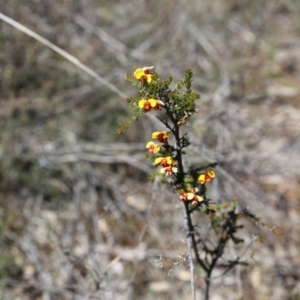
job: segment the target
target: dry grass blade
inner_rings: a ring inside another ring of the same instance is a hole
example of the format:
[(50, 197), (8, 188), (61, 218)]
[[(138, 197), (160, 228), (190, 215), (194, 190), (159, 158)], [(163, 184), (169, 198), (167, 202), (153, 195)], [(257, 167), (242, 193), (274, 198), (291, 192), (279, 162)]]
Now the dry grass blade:
[(27, 27), (10, 18), (4, 14), (0, 13), (0, 19), (14, 27), (19, 30), (20, 30), (38, 41), (42, 43), (69, 61), (88, 74), (112, 91), (119, 95), (121, 98), (126, 99), (127, 95), (116, 87), (104, 78), (100, 76), (95, 72), (91, 69), (82, 63), (75, 57), (71, 55), (59, 47), (55, 45), (48, 40), (33, 31)]

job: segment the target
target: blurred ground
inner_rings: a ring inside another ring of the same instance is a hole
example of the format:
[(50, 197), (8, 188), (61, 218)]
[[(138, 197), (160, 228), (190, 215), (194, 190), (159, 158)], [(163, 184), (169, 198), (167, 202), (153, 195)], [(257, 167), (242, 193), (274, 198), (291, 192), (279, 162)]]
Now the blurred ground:
[[(186, 250), (181, 208), (172, 194), (159, 184), (148, 184), (151, 167), (145, 159), (144, 145), (153, 130), (162, 129), (151, 115), (133, 126), (122, 136), (115, 129), (130, 116), (126, 101), (41, 44), (0, 20), (0, 212), (1, 218), (0, 299), (190, 299), (190, 282), (184, 266), (176, 266)], [(245, 256), (250, 266), (237, 269), (220, 278), (216, 272), (211, 299), (300, 299), (300, 228), (300, 198), (299, 194), (300, 172), (300, 66), (300, 2), (296, 0), (258, 1), (229, 0), (199, 1), (139, 1), (69, 0), (61, 1), (37, 0), (28, 2), (2, 0), (1, 12), (28, 27), (76, 57), (126, 94), (131, 95), (135, 92), (124, 79), (124, 74), (144, 65), (153, 65), (159, 74), (180, 79), (187, 67), (195, 70), (194, 87), (203, 96), (198, 104), (200, 113), (186, 129), (190, 134), (193, 146), (189, 154), (189, 162), (196, 164), (219, 161), (218, 175), (210, 190), (211, 198), (223, 203), (237, 197), (242, 207), (247, 207), (267, 222), (283, 228), (283, 234), (279, 236), (267, 232), (264, 228), (248, 223), (244, 232), (245, 248), (251, 241), (253, 234), (264, 235), (264, 244), (254, 243)], [(228, 252), (234, 257), (241, 252), (233, 247)], [(199, 273), (197, 285), (200, 291), (204, 283)]]

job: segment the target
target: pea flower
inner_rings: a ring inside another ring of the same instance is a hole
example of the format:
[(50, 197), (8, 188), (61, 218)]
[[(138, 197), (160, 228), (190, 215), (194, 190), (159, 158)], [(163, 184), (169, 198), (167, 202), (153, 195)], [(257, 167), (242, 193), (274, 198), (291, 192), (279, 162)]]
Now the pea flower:
[(145, 113), (151, 110), (151, 109), (158, 110), (162, 108), (160, 107), (164, 104), (163, 103), (162, 101), (151, 98), (152, 99), (145, 100), (147, 99), (141, 99), (138, 103), (138, 105)]
[(153, 132), (152, 134), (152, 138), (155, 139), (156, 139), (163, 144), (166, 145), (168, 144), (168, 138), (171, 134), (171, 132), (162, 131), (160, 132)]
[(160, 157), (156, 158), (154, 162), (155, 164), (159, 164), (163, 167), (168, 167), (166, 166), (173, 165), (174, 163), (174, 159), (170, 156), (166, 157)]
[(182, 190), (181, 191), (179, 195), (179, 198), (183, 201), (190, 201), (194, 204), (197, 204), (195, 203), (199, 202), (203, 201), (203, 197), (200, 196), (196, 194), (198, 192), (198, 188), (191, 188), (186, 191)]
[(170, 165), (166, 167), (163, 167), (160, 171), (160, 173), (162, 173), (166, 175), (167, 176), (171, 176), (173, 174), (178, 172), (178, 168), (173, 166), (174, 165)]
[(146, 148), (150, 150), (148, 151), (152, 154), (157, 153), (160, 151), (160, 146), (151, 141), (146, 144)]
[(160, 173), (162, 173), (166, 175), (167, 176), (169, 176), (173, 174), (178, 172), (178, 168), (174, 166), (176, 163), (172, 157), (170, 156), (166, 157), (159, 157), (155, 159), (154, 163), (156, 164), (160, 164), (161, 168)]
[(153, 67), (154, 66), (148, 67), (147, 66), (145, 67), (136, 69), (133, 74), (134, 77), (140, 81), (144, 83), (146, 82), (151, 84), (153, 75), (149, 73), (151, 72), (150, 71)]
[(210, 170), (205, 173), (201, 173), (198, 178), (198, 182), (201, 184), (203, 184), (211, 182), (211, 181), (215, 176), (215, 172), (211, 170)]

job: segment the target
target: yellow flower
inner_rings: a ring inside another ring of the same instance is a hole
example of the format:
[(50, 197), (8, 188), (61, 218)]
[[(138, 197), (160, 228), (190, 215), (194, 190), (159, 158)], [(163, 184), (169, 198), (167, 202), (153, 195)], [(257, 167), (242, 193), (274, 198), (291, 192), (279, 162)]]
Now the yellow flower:
[(153, 67), (153, 66), (151, 67), (147, 67), (139, 68), (134, 71), (133, 76), (140, 81), (144, 83), (146, 82), (151, 83), (153, 75), (149, 73), (151, 72), (150, 71)]
[(211, 182), (211, 181), (215, 176), (215, 172), (211, 170), (210, 170), (205, 173), (201, 173), (198, 178), (198, 182), (201, 184), (203, 184)]
[(211, 178), (215, 178), (215, 172), (211, 170), (209, 170), (208, 172), (207, 170), (207, 175)]
[(142, 99), (138, 102), (138, 106), (146, 112), (150, 111), (152, 107), (153, 108), (156, 107), (157, 103), (155, 99), (151, 99), (145, 100), (147, 99)]
[(151, 154), (156, 153), (158, 153), (160, 150), (160, 146), (151, 141), (146, 144), (146, 148), (150, 150), (149, 151)]
[(163, 144), (166, 145), (168, 144), (168, 138), (171, 134), (171, 132), (162, 131), (160, 132), (153, 132), (152, 134), (152, 138), (155, 139), (156, 139)]
[(162, 101), (151, 98), (152, 99), (145, 100), (147, 99), (141, 99), (138, 103), (138, 105), (145, 113), (151, 110), (151, 109), (158, 110), (162, 107), (160, 106), (164, 104), (163, 103)]
[(170, 156), (166, 157), (160, 157), (156, 158), (154, 162), (155, 164), (159, 164), (163, 167), (166, 167), (174, 164), (174, 159)]

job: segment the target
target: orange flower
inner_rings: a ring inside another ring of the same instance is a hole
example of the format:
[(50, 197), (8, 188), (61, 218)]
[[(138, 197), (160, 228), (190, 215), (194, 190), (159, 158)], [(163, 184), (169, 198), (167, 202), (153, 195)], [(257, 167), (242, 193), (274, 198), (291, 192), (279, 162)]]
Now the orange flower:
[(203, 184), (211, 182), (211, 181), (215, 176), (215, 172), (211, 170), (210, 170), (205, 173), (201, 173), (198, 178), (198, 182), (201, 184)]
[(146, 82), (151, 84), (153, 75), (149, 73), (151, 72), (150, 71), (153, 67), (153, 66), (151, 67), (147, 67), (139, 68), (134, 71), (133, 76), (140, 81), (144, 83)]
[(160, 132), (153, 132), (152, 134), (152, 138), (155, 139), (156, 139), (163, 144), (166, 145), (168, 144), (168, 137), (170, 136), (171, 132), (162, 131)]
[(173, 174), (178, 172), (178, 168), (173, 166), (174, 165), (170, 165), (166, 167), (165, 167), (160, 170), (160, 173), (164, 173), (167, 176), (171, 176)]
[(146, 148), (150, 150), (149, 151), (151, 154), (156, 153), (158, 153), (160, 150), (160, 146), (151, 141), (146, 144)]
[(152, 109), (157, 110), (161, 109), (161, 107), (163, 104), (163, 102), (159, 100), (154, 99), (150, 99), (146, 100), (147, 99), (141, 99), (138, 103), (138, 105), (145, 113), (151, 110)]
[(179, 195), (179, 198), (183, 201), (190, 201), (194, 204), (197, 204), (195, 203), (203, 201), (203, 197), (200, 196), (196, 194), (198, 191), (198, 189), (196, 188), (191, 188), (186, 191), (188, 192), (186, 192), (183, 190), (182, 189)]

